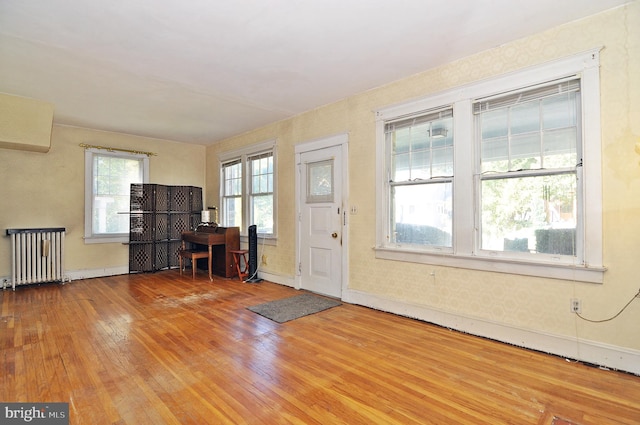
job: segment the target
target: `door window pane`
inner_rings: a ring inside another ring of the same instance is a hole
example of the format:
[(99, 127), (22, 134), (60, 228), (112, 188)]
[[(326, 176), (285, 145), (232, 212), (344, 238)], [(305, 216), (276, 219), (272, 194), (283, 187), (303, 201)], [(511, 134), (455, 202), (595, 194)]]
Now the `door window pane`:
[(327, 160), (307, 164), (307, 190), (306, 203), (333, 202), (334, 198), (333, 170), (334, 164), (334, 160)]

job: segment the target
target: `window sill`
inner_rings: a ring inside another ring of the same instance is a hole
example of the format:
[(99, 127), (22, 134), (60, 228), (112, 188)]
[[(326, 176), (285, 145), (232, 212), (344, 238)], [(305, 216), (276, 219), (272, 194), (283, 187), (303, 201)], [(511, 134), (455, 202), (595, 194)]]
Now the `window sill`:
[(128, 244), (129, 240), (128, 234), (124, 236), (96, 236), (84, 237), (84, 244), (91, 244), (114, 243), (119, 243)]
[[(275, 237), (265, 237), (259, 236), (257, 237), (258, 241), (258, 245), (260, 246), (267, 245), (272, 246), (276, 246), (277, 244), (277, 238)], [(240, 242), (243, 244), (248, 244), (249, 239), (247, 235), (241, 235), (240, 238)]]
[(490, 258), (467, 255), (456, 255), (449, 253), (428, 253), (416, 250), (381, 247), (375, 247), (376, 258), (381, 259), (460, 268), (547, 278), (593, 283), (603, 283), (605, 267), (591, 267), (580, 265), (572, 265), (549, 262), (534, 262), (501, 258)]

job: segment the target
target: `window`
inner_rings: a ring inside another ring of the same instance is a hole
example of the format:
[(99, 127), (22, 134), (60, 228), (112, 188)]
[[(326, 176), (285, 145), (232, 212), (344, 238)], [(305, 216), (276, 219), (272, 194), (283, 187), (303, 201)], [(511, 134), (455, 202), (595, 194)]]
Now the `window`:
[(602, 283), (602, 224), (599, 81), (599, 51), (593, 51), (436, 94), (429, 97), (377, 110), (377, 136), (378, 186), (376, 254), (379, 258)]
[(581, 166), (580, 80), (576, 78), (568, 81), (555, 82), (530, 89), (475, 102), (474, 109), (480, 156), (480, 245), (480, 249), (500, 252), (509, 251), (540, 255), (545, 254), (579, 256), (580, 252), (575, 245), (581, 231), (580, 225), (582, 198), (578, 180), (578, 171)]
[(148, 159), (146, 155), (111, 152), (93, 149), (86, 149), (85, 154), (85, 243), (94, 243), (124, 242), (128, 241), (129, 227), (130, 191), (130, 183), (143, 183), (148, 182)]
[(273, 235), (274, 216), (273, 215), (273, 189), (274, 185), (273, 152), (269, 152), (249, 157), (248, 161), (249, 165), (249, 172), (251, 176), (249, 192), (249, 210), (250, 223), (257, 225), (257, 234)]
[(241, 234), (247, 234), (249, 225), (256, 224), (258, 236), (271, 238), (275, 237), (275, 165), (274, 142), (267, 142), (250, 148), (220, 155), (221, 167), (221, 224), (226, 227), (241, 227)]
[(453, 153), (452, 108), (441, 111), (431, 112), (385, 122), (385, 135), (387, 148), (390, 153), (390, 177), (389, 181), (390, 197), (390, 242), (397, 244), (422, 245), (452, 247), (452, 197), (453, 175)]
[(222, 181), (223, 185), (222, 194), (222, 209), (221, 213), (224, 227), (242, 227), (242, 164), (240, 158), (222, 165)]

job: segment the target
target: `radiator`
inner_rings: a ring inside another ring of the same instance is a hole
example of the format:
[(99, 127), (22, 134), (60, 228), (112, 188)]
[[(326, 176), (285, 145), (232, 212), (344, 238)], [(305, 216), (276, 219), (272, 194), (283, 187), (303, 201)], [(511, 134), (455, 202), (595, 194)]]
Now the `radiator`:
[[(6, 233), (11, 237), (11, 285), (14, 291), (16, 286), (29, 284), (51, 282), (65, 282), (64, 269), (64, 254), (65, 228), (39, 228), (37, 229), (7, 229)], [(7, 286), (5, 281), (3, 289)]]

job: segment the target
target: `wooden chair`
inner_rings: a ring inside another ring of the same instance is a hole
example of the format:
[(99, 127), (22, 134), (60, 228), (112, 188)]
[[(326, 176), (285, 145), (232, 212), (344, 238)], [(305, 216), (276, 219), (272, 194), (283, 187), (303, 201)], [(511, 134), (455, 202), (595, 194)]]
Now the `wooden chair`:
[(209, 255), (208, 251), (201, 251), (189, 249), (181, 249), (179, 252), (179, 258), (180, 274), (182, 275), (184, 268), (183, 259), (191, 259), (192, 269), (192, 278), (195, 279), (197, 267), (197, 259), (204, 258), (208, 259)]

